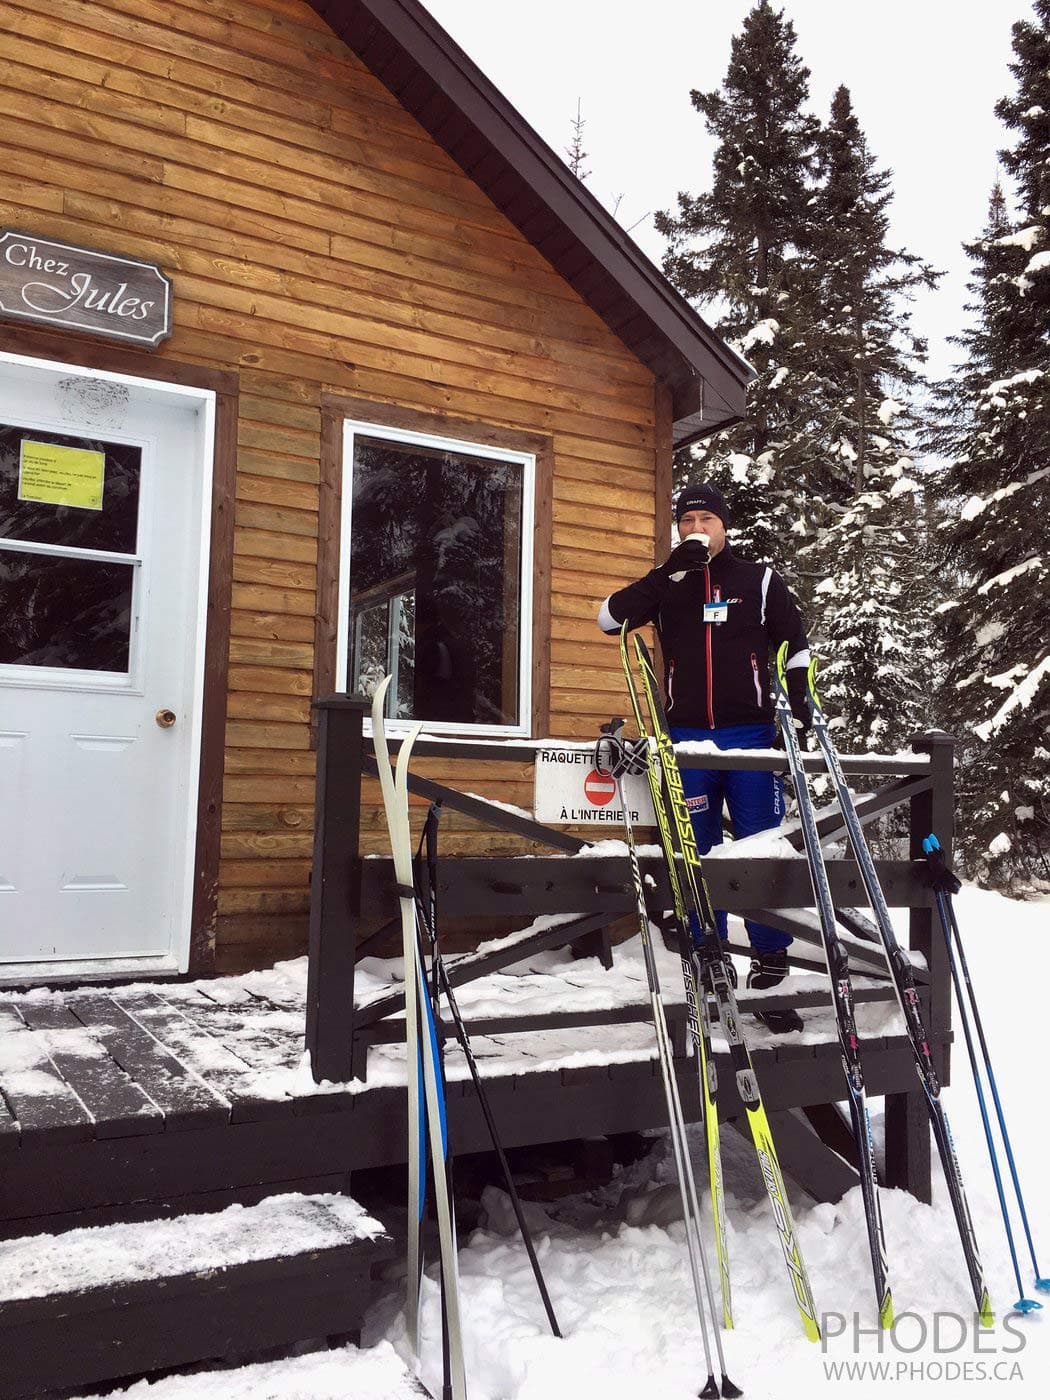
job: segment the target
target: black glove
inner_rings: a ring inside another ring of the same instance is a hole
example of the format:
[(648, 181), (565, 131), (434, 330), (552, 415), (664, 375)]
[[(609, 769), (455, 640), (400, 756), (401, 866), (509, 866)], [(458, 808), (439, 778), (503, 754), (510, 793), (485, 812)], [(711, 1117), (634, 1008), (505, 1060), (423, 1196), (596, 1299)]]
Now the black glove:
[(644, 774), (648, 765), (648, 744), (644, 738), (625, 739), (622, 733), (624, 720), (616, 718), (601, 727), (601, 737), (597, 743), (595, 753), (595, 766), (599, 774), (622, 778), (632, 774)]
[(803, 736), (809, 733), (812, 727), (812, 719), (808, 691), (808, 676), (806, 667), (794, 667), (786, 671), (787, 689), (792, 712), (796, 725), (801, 731)]
[(695, 535), (687, 537), (674, 548), (665, 564), (658, 571), (668, 578), (678, 573), (700, 570), (708, 564), (710, 556), (707, 544)]

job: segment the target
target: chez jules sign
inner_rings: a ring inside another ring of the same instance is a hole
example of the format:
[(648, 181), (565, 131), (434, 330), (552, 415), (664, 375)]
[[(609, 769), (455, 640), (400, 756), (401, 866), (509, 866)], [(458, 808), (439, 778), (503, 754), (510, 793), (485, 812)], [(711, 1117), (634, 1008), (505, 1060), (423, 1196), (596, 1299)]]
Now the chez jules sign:
[(0, 316), (81, 331), (154, 348), (171, 334), (171, 282), (156, 265), (69, 245), (7, 229), (0, 236)]

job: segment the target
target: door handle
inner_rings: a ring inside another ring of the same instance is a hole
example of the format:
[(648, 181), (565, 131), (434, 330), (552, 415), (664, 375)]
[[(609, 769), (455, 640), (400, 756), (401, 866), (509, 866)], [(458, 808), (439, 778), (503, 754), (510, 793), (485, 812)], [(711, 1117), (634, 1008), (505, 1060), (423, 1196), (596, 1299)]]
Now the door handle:
[(172, 728), (176, 723), (178, 717), (173, 710), (165, 708), (157, 711), (155, 718), (158, 726), (164, 729)]

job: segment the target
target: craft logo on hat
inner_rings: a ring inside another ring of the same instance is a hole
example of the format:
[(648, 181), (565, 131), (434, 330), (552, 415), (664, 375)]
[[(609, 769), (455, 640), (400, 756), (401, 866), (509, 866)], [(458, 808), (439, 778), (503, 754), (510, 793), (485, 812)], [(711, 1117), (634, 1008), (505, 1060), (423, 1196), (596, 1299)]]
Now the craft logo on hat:
[(678, 497), (675, 506), (675, 519), (678, 524), (686, 513), (693, 510), (705, 510), (719, 517), (726, 527), (729, 523), (729, 514), (724, 498), (718, 488), (709, 483), (699, 483), (685, 486)]

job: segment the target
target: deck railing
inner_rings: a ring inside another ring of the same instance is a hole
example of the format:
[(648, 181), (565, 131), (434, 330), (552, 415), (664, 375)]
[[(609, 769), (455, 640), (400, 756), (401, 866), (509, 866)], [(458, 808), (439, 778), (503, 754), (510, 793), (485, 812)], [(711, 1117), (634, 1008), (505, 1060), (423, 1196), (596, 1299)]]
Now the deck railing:
[[(395, 881), (390, 858), (362, 858), (359, 849), (361, 778), (376, 775), (375, 760), (363, 729), (369, 703), (358, 696), (334, 695), (314, 702), (318, 720), (316, 807), (310, 922), (306, 1039), (315, 1080), (343, 1081), (365, 1074), (368, 1046), (397, 1038), (403, 998), (398, 992), (355, 1009), (355, 970), (363, 926), (397, 927)], [(452, 983), (460, 985), (540, 950), (599, 939), (590, 946), (607, 957), (609, 944), (600, 940), (609, 924), (635, 909), (627, 858), (580, 855), (588, 843), (570, 833), (411, 773), (409, 791), (493, 827), (547, 846), (551, 856), (442, 856), (439, 875), (440, 907), (445, 917), (484, 914), (528, 922), (539, 915), (562, 914), (565, 920), (503, 941), (491, 952), (461, 956), (449, 964)], [(938, 1071), (948, 1081), (951, 1007), (949, 971), (943, 941), (933, 937), (934, 903), (918, 865), (923, 837), (935, 830), (950, 857), (954, 807), (954, 740), (933, 730), (914, 739), (911, 754), (842, 756), (846, 776), (877, 787), (857, 803), (866, 824), (905, 803), (908, 809), (909, 860), (885, 859), (875, 862), (889, 905), (908, 909), (909, 943), (926, 965), (915, 970), (926, 1007), (927, 1026)], [(730, 847), (705, 861), (705, 875), (715, 907), (780, 926), (795, 936), (789, 959), (800, 968), (824, 970), (817, 924), (804, 914), (813, 901), (804, 859), (735, 857)], [(858, 868), (848, 853), (827, 859), (832, 895), (849, 938), (850, 966), (876, 984), (858, 990), (858, 1000), (892, 1000), (893, 993), (876, 933), (855, 906), (864, 896)], [(887, 1094), (887, 1182), (928, 1197), (930, 1158), (925, 1106), (919, 1093)], [(494, 763), (532, 763), (542, 741), (492, 742), (420, 737), (413, 754)], [(647, 1006), (476, 1023), (474, 1033), (614, 1023), (646, 1018)], [(682, 767), (787, 770), (784, 755), (767, 753), (679, 754)], [(644, 860), (654, 917), (671, 902), (661, 861)], [(826, 991), (810, 989), (762, 999), (762, 1005), (825, 1006)], [(845, 831), (836, 808), (822, 810), (821, 836), (831, 838)], [(673, 1029), (678, 1048), (684, 1052), (684, 1025), (677, 1015)], [(809, 772), (824, 771), (819, 754), (804, 755)], [(802, 837), (796, 829), (786, 836), (800, 850)]]

